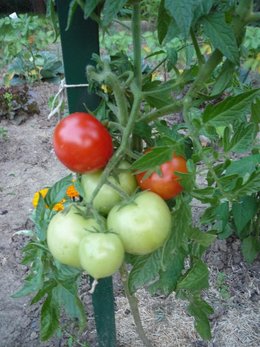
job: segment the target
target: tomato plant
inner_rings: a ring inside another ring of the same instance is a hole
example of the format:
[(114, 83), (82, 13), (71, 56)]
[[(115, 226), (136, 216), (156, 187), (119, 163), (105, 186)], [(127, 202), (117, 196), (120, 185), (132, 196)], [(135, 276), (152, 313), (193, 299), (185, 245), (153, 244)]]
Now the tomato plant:
[(89, 114), (81, 112), (76, 112), (62, 119), (57, 125), (54, 130), (53, 140), (54, 150), (59, 160), (68, 168), (72, 171), (79, 173), (82, 173), (99, 169), (105, 166), (112, 155), (113, 151), (113, 145), (111, 136), (105, 127), (93, 116)]
[(68, 211), (62, 212), (58, 212), (51, 220), (48, 227), (47, 232), (47, 241), (48, 247), (50, 251), (54, 258), (58, 260), (63, 264), (64, 264), (76, 267), (80, 267), (79, 250), (79, 245), (82, 238), (88, 234), (90, 230), (98, 228), (97, 222), (92, 218), (87, 219), (82, 216), (78, 208), (72, 206)]
[(148, 254), (161, 247), (169, 235), (171, 226), (171, 215), (168, 207), (166, 204), (158, 195), (151, 192), (142, 192), (135, 199), (127, 204), (119, 205), (115, 206), (110, 212), (107, 219), (108, 229), (120, 236), (126, 251), (131, 254), (140, 255)]
[[(153, 294), (169, 296), (172, 292), (187, 301), (188, 311), (194, 318), (195, 326), (201, 337), (206, 340), (211, 338), (210, 319), (212, 309), (202, 296), (209, 285), (209, 271), (203, 255), (216, 238), (225, 238), (236, 235), (240, 238), (244, 257), (251, 263), (260, 252), (259, 222), (260, 158), (258, 139), (259, 125), (260, 91), (253, 85), (243, 85), (239, 67), (246, 27), (260, 21), (260, 14), (254, 10), (254, 0), (224, 1), (203, 0), (199, 1), (162, 0), (157, 2), (157, 41), (159, 49), (147, 56), (142, 43), (140, 1), (100, 1), (72, 0), (69, 7), (67, 27), (78, 21), (72, 20), (74, 15), (79, 15), (78, 7), (82, 9), (85, 18), (97, 19), (98, 24), (106, 31), (117, 15), (131, 14), (131, 53), (115, 52), (110, 57), (96, 54), (86, 69), (89, 90), (100, 96), (100, 104), (92, 113), (102, 119), (108, 127), (113, 138), (98, 120), (88, 114), (76, 113), (62, 120), (54, 131), (54, 147), (58, 157), (67, 167), (79, 174), (75, 186), (83, 200), (81, 204), (104, 230), (108, 228), (111, 233), (87, 233), (80, 250), (82, 266), (97, 279), (112, 273), (120, 266), (121, 277), (139, 335), (146, 347), (151, 346), (143, 330), (134, 293), (140, 288), (146, 288)], [(81, 270), (68, 266), (64, 268), (58, 261), (51, 259), (45, 237), (48, 224), (52, 225), (55, 204), (63, 198), (69, 183), (65, 180), (54, 185), (45, 197), (40, 196), (34, 216), (35, 225), (34, 238), (25, 250), (25, 259), (32, 269), (20, 294), (37, 292), (34, 301), (45, 298), (41, 321), (45, 339), (52, 335), (57, 327), (58, 306), (68, 298), (68, 290), (71, 296), (79, 318), (82, 312), (76, 286)], [(134, 184), (128, 173), (117, 171), (124, 158), (130, 162), (130, 172), (140, 172), (138, 178), (141, 188), (150, 190), (133, 196)], [(117, 253), (114, 247), (115, 259), (107, 249), (112, 239), (121, 240), (127, 255), (121, 267), (122, 252)], [(199, 220), (194, 215), (193, 203), (199, 203), (204, 210)], [(144, 156), (143, 148), (154, 148)], [(104, 257), (101, 261), (101, 246), (105, 249)], [(106, 226), (102, 214), (108, 214)], [(188, 171), (185, 158), (189, 159)], [(186, 194), (179, 194), (184, 187)], [(202, 49), (205, 43), (209, 49)], [(158, 167), (162, 173), (155, 172)], [(126, 193), (131, 195), (125, 199)]]
[[(111, 176), (108, 179), (108, 184), (104, 184), (100, 189), (95, 198), (93, 202), (93, 206), (102, 214), (107, 215), (111, 208), (119, 202), (122, 198), (121, 194), (115, 188), (122, 190), (122, 193), (131, 194), (134, 192), (137, 186), (136, 180), (133, 174), (129, 171), (124, 171), (130, 169), (130, 164), (123, 160), (118, 167), (119, 170), (125, 170), (118, 173), (115, 177)], [(84, 199), (88, 202), (90, 201), (93, 193), (97, 187), (103, 174), (103, 170), (99, 170), (92, 173), (83, 174), (81, 178), (81, 182), (84, 194)]]
[(125, 251), (121, 241), (117, 235), (110, 233), (90, 233), (82, 239), (79, 248), (79, 256), (81, 265), (84, 270), (94, 278), (98, 279), (110, 276), (116, 272), (120, 267), (123, 263)]
[(143, 172), (136, 175), (138, 183), (142, 190), (149, 190), (159, 195), (164, 199), (170, 199), (176, 196), (182, 192), (183, 188), (181, 185), (181, 179), (179, 175), (178, 177), (178, 172), (183, 173), (187, 173), (186, 161), (183, 157), (174, 155), (171, 160), (166, 162), (161, 165), (159, 169), (160, 173), (154, 172), (148, 177), (146, 178), (147, 172)]

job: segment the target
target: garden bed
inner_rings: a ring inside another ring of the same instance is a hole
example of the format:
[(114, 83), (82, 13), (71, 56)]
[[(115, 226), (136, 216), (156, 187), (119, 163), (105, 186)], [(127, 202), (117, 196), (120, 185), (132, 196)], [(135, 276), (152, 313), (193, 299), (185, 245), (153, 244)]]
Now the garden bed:
[[(27, 268), (19, 264), (21, 257), (21, 250), (26, 241), (24, 236), (15, 234), (18, 230), (30, 229), (31, 225), (29, 217), (32, 210), (32, 197), (36, 191), (53, 183), (68, 173), (56, 159), (52, 146), (52, 131), (58, 119), (47, 120), (49, 109), (47, 105), (49, 97), (54, 95), (59, 88), (53, 84), (41, 83), (30, 88), (38, 105), (39, 113), (26, 118), (20, 125), (7, 119), (3, 120), (0, 125), (7, 130), (7, 137), (0, 139), (0, 218), (1, 246), (0, 259), (1, 278), (0, 301), (0, 347), (19, 347), (68, 346), (69, 336), (65, 334), (64, 338), (55, 338), (45, 343), (39, 342), (39, 309), (37, 305), (30, 306), (30, 299), (14, 299), (10, 296), (19, 289), (26, 274)], [(174, 294), (166, 298), (161, 296), (151, 297), (144, 291), (138, 291), (138, 297), (145, 330), (155, 346), (168, 347), (204, 346), (213, 347), (258, 347), (260, 343), (260, 273), (259, 260), (252, 265), (245, 264), (240, 253), (238, 240), (216, 241), (206, 257), (211, 273), (211, 289), (204, 295), (216, 311), (211, 318), (213, 338), (211, 342), (203, 342), (194, 330), (193, 319), (185, 312), (185, 303), (175, 299)], [(116, 320), (117, 324), (117, 338), (119, 347), (138, 347), (142, 345), (136, 334), (127, 302), (124, 296), (119, 280), (115, 277)], [(96, 347), (96, 338), (91, 310), (91, 295), (87, 293), (88, 287), (84, 279), (81, 288), (81, 296), (89, 313), (89, 325), (87, 330), (80, 338), (82, 343), (85, 338), (91, 347)], [(195, 216), (201, 213), (201, 207), (196, 205), (194, 209)], [(81, 345), (75, 342), (75, 346)]]

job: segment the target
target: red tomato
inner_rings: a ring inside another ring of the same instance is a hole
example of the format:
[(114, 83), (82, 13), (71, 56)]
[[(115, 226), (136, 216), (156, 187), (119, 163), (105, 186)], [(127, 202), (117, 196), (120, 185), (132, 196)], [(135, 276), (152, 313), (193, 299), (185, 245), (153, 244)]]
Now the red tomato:
[(81, 112), (76, 112), (61, 120), (54, 129), (54, 134), (53, 138), (54, 150), (59, 160), (68, 168), (72, 171), (79, 173), (83, 173), (96, 170), (102, 168), (106, 165), (113, 153), (112, 137), (102, 123), (93, 116), (89, 114)]
[(149, 190), (157, 194), (166, 200), (172, 198), (176, 196), (182, 192), (183, 188), (180, 183), (180, 177), (175, 174), (175, 172), (187, 173), (186, 161), (183, 157), (179, 156), (174, 156), (171, 160), (166, 162), (160, 166), (161, 174), (154, 172), (148, 177), (144, 179), (146, 172), (143, 172), (136, 175), (137, 180), (138, 184), (142, 190)]

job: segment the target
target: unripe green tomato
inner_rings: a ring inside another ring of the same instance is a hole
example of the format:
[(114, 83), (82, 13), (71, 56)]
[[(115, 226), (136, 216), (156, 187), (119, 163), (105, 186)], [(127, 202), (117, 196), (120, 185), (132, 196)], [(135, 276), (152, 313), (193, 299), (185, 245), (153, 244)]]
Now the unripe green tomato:
[(90, 230), (94, 230), (99, 228), (97, 223), (93, 218), (88, 219), (84, 218), (80, 213), (78, 209), (73, 206), (66, 212), (58, 212), (51, 220), (48, 227), (47, 232), (47, 241), (48, 247), (53, 257), (59, 261), (63, 264), (69, 265), (75, 267), (80, 267), (79, 252), (79, 245), (81, 240), (88, 234)]
[(124, 259), (124, 248), (120, 239), (117, 235), (110, 233), (90, 233), (80, 241), (79, 252), (80, 262), (83, 269), (90, 275), (94, 278), (98, 279), (110, 276), (116, 272), (122, 264)]
[[(121, 196), (115, 189), (108, 185), (104, 184), (96, 196), (94, 200), (94, 206), (98, 211), (104, 215), (107, 215), (110, 210), (121, 200)], [(82, 185), (84, 194), (84, 198), (88, 203), (91, 198), (94, 191), (99, 183), (101, 176), (103, 171), (99, 170), (94, 172), (85, 174), (82, 175), (81, 180)], [(131, 195), (135, 190), (137, 186), (135, 177), (129, 172), (123, 172), (119, 173), (117, 179), (111, 176), (108, 179), (112, 184), (118, 187), (126, 193)], [(117, 168), (124, 169), (128, 169), (131, 165), (127, 162), (123, 160)]]
[(171, 226), (171, 213), (165, 201), (158, 195), (152, 192), (145, 191), (137, 195), (133, 202), (122, 205), (118, 204), (110, 211), (107, 220), (107, 225), (109, 230), (119, 235), (120, 238), (127, 253), (138, 255), (142, 255), (149, 254), (163, 245), (169, 235)]

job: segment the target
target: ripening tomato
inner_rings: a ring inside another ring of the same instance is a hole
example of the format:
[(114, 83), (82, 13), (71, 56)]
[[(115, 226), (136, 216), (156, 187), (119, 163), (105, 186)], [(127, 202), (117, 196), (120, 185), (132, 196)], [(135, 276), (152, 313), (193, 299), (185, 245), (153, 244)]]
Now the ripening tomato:
[(126, 203), (115, 205), (108, 215), (107, 222), (108, 229), (112, 232), (118, 234), (127, 253), (138, 255), (144, 255), (152, 252), (163, 245), (169, 234), (171, 226), (171, 213), (165, 201), (157, 194), (150, 192), (142, 192), (135, 197), (135, 199), (127, 204)]
[(58, 212), (51, 220), (48, 227), (47, 232), (47, 241), (48, 247), (53, 257), (59, 261), (63, 264), (69, 265), (75, 267), (80, 267), (79, 250), (79, 245), (81, 240), (92, 231), (99, 228), (98, 224), (95, 220), (91, 218), (87, 219), (82, 216), (78, 208), (72, 206), (69, 211), (63, 212)]
[(72, 171), (79, 173), (83, 173), (96, 170), (104, 167), (112, 156), (113, 152), (113, 147), (112, 138), (108, 131), (98, 119), (89, 114), (81, 112), (77, 112), (68, 116), (60, 121), (55, 128), (53, 138), (54, 150), (59, 160), (68, 168)]
[[(112, 187), (107, 184), (104, 184), (99, 191), (94, 200), (93, 205), (98, 211), (104, 215), (107, 215), (110, 210), (121, 200), (120, 194)], [(123, 171), (118, 173), (117, 177), (109, 176), (108, 181), (112, 183), (119, 188), (124, 192), (130, 195), (134, 192), (137, 186), (136, 180), (134, 175), (129, 171)], [(83, 174), (81, 178), (81, 182), (84, 194), (84, 199), (88, 202), (91, 198), (93, 193), (100, 181), (102, 174), (103, 170), (99, 170), (92, 173)], [(122, 161), (117, 168), (126, 170), (130, 168), (130, 164), (126, 161)]]
[(146, 171), (136, 175), (137, 180), (138, 184), (142, 190), (149, 190), (157, 194), (166, 200), (175, 197), (183, 191), (183, 187), (181, 185), (181, 179), (175, 172), (187, 173), (186, 161), (183, 157), (174, 155), (171, 160), (164, 163), (160, 166), (161, 173), (153, 172), (149, 177), (145, 178)]
[(81, 240), (79, 250), (79, 255), (82, 268), (91, 276), (96, 279), (102, 278), (110, 276), (116, 272), (123, 263), (125, 251), (121, 241), (119, 237), (112, 233), (103, 233), (90, 233), (85, 237)]

